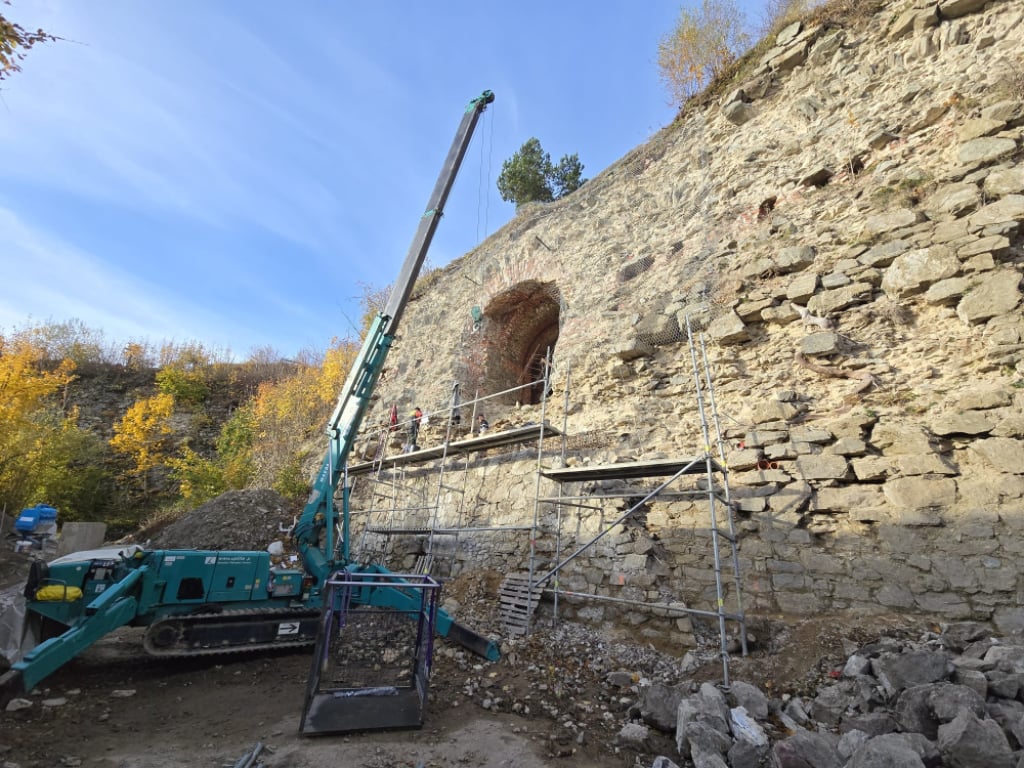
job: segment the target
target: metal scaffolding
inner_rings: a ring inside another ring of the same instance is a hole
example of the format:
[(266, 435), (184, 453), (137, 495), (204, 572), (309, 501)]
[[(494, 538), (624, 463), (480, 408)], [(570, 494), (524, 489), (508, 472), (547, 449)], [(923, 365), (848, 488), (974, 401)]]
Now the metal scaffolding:
[[(364, 509), (353, 509), (352, 517), (361, 517), (363, 522), (357, 556), (385, 562), (393, 552), (394, 542), (401, 537), (419, 537), (423, 548), (412, 569), (416, 573), (450, 576), (461, 539), (465, 536), (512, 532), (528, 536), (531, 573), (534, 566), (537, 519), (535, 510), (532, 523), (517, 525), (480, 525), (467, 520), (466, 503), (469, 473), (473, 457), (497, 450), (536, 443), (538, 467), (544, 452), (544, 441), (563, 433), (545, 420), (550, 382), (548, 361), (541, 378), (497, 393), (462, 401), (455, 385), (449, 404), (434, 414), (448, 416), (440, 445), (408, 448), (388, 455), (388, 432), (401, 430), (405, 424), (391, 424), (368, 436), (367, 443), (375, 447), (375, 453), (370, 460), (348, 465), (349, 480), (363, 478), (369, 482), (370, 505)], [(485, 404), (533, 388), (542, 391), (539, 421), (483, 434), (466, 434), (459, 427), (463, 408), (471, 412), (470, 426), (475, 423), (478, 410)], [(436, 474), (435, 481), (428, 484), (426, 477)], [(439, 544), (441, 538), (449, 544), (445, 548)], [(448, 504), (444, 502), (446, 491), (449, 496)]]
[[(532, 556), (529, 574), (507, 577), (501, 589), (502, 606), (506, 627), (510, 632), (529, 633), (533, 614), (542, 593), (551, 595), (554, 602), (553, 620), (558, 621), (559, 598), (566, 597), (614, 603), (648, 609), (659, 615), (687, 615), (711, 618), (717, 621), (724, 685), (729, 686), (729, 661), (727, 621), (736, 621), (742, 654), (747, 655), (745, 615), (743, 605), (736, 530), (729, 488), (725, 449), (705, 342), (702, 335), (696, 342), (687, 320), (687, 334), (692, 364), (703, 450), (695, 456), (682, 459), (661, 459), (592, 466), (566, 467), (564, 450), (560, 468), (541, 468), (539, 474), (557, 483), (557, 493), (552, 496), (537, 495), (534, 520), (539, 519), (536, 509), (543, 505), (552, 505), (555, 519), (555, 565), (540, 575), (534, 573)], [(558, 576), (563, 569), (607, 535), (656, 500), (669, 501), (675, 499), (705, 499), (709, 513), (711, 550), (715, 587), (715, 605), (711, 610), (695, 608), (672, 602), (655, 602), (567, 590), (559, 585)], [(604, 525), (598, 533), (562, 557), (563, 512), (568, 507), (603, 514), (605, 501), (611, 499), (634, 499), (641, 497), (614, 520)], [(661, 479), (653, 488), (630, 485), (624, 490), (600, 492), (566, 492), (566, 487), (578, 489), (589, 482), (652, 480)], [(725, 606), (726, 576), (723, 560), (723, 541), (728, 543), (731, 554), (731, 571), (735, 610), (727, 611)], [(688, 475), (697, 479), (696, 488), (679, 489), (680, 480)], [(720, 460), (712, 455), (712, 428), (714, 433), (714, 444)]]
[[(413, 572), (451, 577), (461, 539), (509, 531), (529, 537), (522, 543), (519, 571), (507, 575), (499, 591), (502, 619), (509, 634), (529, 634), (538, 604), (546, 593), (553, 599), (553, 621), (559, 621), (559, 599), (590, 600), (643, 608), (658, 616), (697, 616), (716, 620), (725, 685), (729, 684), (727, 622), (736, 622), (742, 654), (748, 653), (736, 533), (722, 433), (704, 337), (695, 338), (687, 321), (687, 333), (703, 450), (682, 459), (659, 459), (599, 465), (567, 466), (567, 423), (569, 411), (569, 371), (566, 375), (561, 428), (549, 424), (550, 352), (542, 379), (461, 403), (454, 387), (441, 444), (387, 455), (388, 436), (369, 438), (378, 450), (370, 460), (348, 466), (349, 478), (369, 480), (369, 507), (352, 513), (363, 518), (361, 554), (385, 562), (395, 542), (403, 537), (419, 537), (421, 548)], [(710, 524), (710, 554), (713, 561), (714, 605), (707, 608), (691, 607), (663, 590), (664, 602), (568, 590), (558, 583), (563, 569), (655, 501), (664, 502), (687, 500), (706, 503)], [(513, 525), (480, 524), (466, 508), (471, 460), (492, 450), (526, 445), (536, 441), (536, 479), (532, 516)], [(481, 435), (460, 432), (455, 414), (461, 409), (471, 409), (474, 417), (482, 403), (540, 385), (539, 421)], [(588, 540), (562, 543), (566, 511), (575, 509), (579, 515), (601, 515), (600, 530)], [(629, 505), (615, 520), (605, 522), (606, 503), (617, 500)], [(561, 436), (560, 450), (545, 452), (545, 439)], [(610, 480), (621, 487), (596, 492), (585, 485), (608, 485)], [(543, 480), (555, 483), (555, 494), (545, 495)], [(735, 608), (726, 610), (727, 588), (731, 587)], [(553, 537), (553, 547), (538, 551), (538, 539), (550, 546)], [(401, 429), (393, 423), (384, 430)]]

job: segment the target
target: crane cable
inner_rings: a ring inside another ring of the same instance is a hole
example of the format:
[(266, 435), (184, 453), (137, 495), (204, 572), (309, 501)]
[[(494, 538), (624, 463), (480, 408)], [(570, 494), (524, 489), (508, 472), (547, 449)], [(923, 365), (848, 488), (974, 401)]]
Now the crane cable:
[[(493, 164), (493, 144), (494, 120), (487, 114), (495, 109), (493, 103), (489, 110), (481, 115), (481, 119), (488, 120), (489, 124), (489, 134), (486, 141), (480, 141), (480, 152), (478, 192), (476, 240), (478, 244), (485, 236), (488, 228), (489, 208), (489, 192), (491, 184), (491, 172)], [(483, 210), (483, 221), (481, 227), (481, 206)], [(487, 156), (485, 164), (485, 144), (487, 149)]]

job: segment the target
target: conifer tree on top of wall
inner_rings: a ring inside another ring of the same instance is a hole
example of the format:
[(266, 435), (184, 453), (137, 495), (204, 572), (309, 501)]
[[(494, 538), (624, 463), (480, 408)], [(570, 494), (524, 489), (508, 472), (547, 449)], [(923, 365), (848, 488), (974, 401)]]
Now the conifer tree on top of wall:
[(530, 137), (512, 157), (505, 161), (497, 181), (497, 186), (503, 200), (514, 203), (517, 207), (527, 202), (548, 202), (559, 199), (579, 188), (587, 180), (582, 177), (583, 165), (576, 154), (563, 156), (557, 165), (553, 164), (549, 154), (544, 151), (538, 139)]

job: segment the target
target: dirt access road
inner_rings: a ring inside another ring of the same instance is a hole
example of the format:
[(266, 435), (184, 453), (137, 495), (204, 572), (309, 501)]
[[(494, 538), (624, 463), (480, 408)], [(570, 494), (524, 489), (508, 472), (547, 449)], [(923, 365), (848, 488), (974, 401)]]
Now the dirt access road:
[(296, 652), (251, 658), (228, 657), (222, 662), (156, 660), (142, 655), (138, 630), (122, 630), (105, 639), (47, 680), (30, 698), (31, 708), (0, 714), (0, 759), (22, 767), (91, 766), (98, 768), (159, 768), (233, 765), (259, 742), (270, 748), (258, 757), (267, 767), (314, 768), (343, 765), (370, 768), (428, 766), (534, 767), (552, 764), (622, 768), (634, 764), (637, 753), (609, 747), (608, 739), (621, 725), (619, 720), (581, 740), (551, 717), (539, 701), (530, 715), (513, 714), (500, 703), (484, 709), (490, 687), (516, 699), (529, 701), (534, 682), (523, 679), (520, 692), (515, 691), (518, 675), (506, 662), (490, 665), (442, 643), (436, 657), (426, 724), (422, 730), (371, 732), (345, 736), (301, 737), (297, 733), (309, 667), (309, 653)]

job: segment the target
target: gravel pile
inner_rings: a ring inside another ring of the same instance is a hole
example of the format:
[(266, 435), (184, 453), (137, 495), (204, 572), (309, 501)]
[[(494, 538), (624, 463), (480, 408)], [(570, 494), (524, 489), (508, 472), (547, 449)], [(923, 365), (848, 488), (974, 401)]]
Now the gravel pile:
[(150, 540), (149, 547), (156, 549), (243, 550), (263, 550), (274, 541), (286, 541), (296, 512), (286, 499), (272, 490), (250, 490), (229, 491), (202, 505), (163, 529)]

